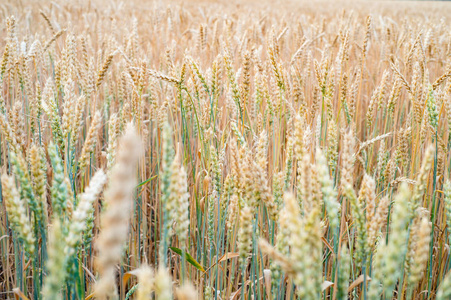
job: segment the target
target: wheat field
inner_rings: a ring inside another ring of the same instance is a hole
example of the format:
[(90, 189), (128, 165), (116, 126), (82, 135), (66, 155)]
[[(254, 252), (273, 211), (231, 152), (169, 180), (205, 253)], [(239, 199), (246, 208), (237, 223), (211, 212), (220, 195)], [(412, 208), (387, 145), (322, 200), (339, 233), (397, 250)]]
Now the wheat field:
[(353, 1), (222, 1), (60, 1), (6, 0), (0, 4), (0, 299), (233, 299), (334, 299), (451, 299), (451, 180), (451, 31), (449, 7), (442, 3)]

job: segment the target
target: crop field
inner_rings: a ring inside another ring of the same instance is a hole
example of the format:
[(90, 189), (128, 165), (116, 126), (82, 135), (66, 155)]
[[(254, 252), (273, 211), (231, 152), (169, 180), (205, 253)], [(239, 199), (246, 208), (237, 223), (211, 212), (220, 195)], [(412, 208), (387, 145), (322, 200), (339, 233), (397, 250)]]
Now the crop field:
[(65, 1), (3, 0), (0, 9), (0, 299), (88, 299), (272, 300), (281, 299), (332, 300), (451, 299), (451, 153), (451, 8), (443, 3), (372, 1), (239, 1)]

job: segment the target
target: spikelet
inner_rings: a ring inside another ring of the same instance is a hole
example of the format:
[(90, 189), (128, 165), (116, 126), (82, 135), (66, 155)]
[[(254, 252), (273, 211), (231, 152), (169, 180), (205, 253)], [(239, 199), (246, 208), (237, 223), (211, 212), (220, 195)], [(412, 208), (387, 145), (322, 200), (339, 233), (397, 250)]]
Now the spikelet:
[[(8, 63), (10, 59), (11, 46), (10, 43), (6, 43), (5, 48), (5, 50), (3, 54), (0, 66), (0, 74), (1, 80), (3, 83), (3, 79), (5, 72), (6, 72)], [(4, 110), (4, 106), (3, 105), (2, 110)]]
[(154, 282), (157, 299), (162, 300), (172, 300), (172, 282), (171, 278), (168, 273), (168, 270), (160, 266), (155, 276), (155, 280)]
[(432, 128), (429, 122), (429, 118), (427, 116), (427, 112), (428, 111), (424, 110), (423, 119), (421, 123), (420, 132), (420, 140), (421, 144), (424, 144), (429, 132), (431, 132), (431, 127)]
[(365, 258), (367, 254), (367, 236), (366, 219), (364, 213), (364, 208), (361, 201), (357, 197), (354, 190), (350, 184), (347, 184), (344, 188), (344, 193), (350, 203), (352, 215), (355, 220), (357, 229), (357, 241), (355, 255), (355, 260), (357, 264), (360, 264)]
[(108, 174), (114, 165), (116, 156), (116, 155), (118, 140), (120, 132), (120, 121), (117, 115), (118, 114), (112, 114), (109, 119), (108, 136), (107, 161), (107, 166)]
[[(233, 178), (229, 172), (224, 181), (224, 188), (223, 188), (225, 196), (227, 199), (234, 193), (235, 189), (235, 183)], [(225, 209), (225, 207), (226, 201), (223, 201), (222, 204), (221, 208), (224, 209)]]
[(221, 194), (221, 188), (222, 174), (219, 159), (216, 151), (217, 151), (212, 145), (210, 148), (211, 158), (211, 160), (210, 173), (212, 177), (212, 182), (213, 186), (218, 194)]
[(366, 33), (362, 49), (362, 60), (364, 61), (366, 57), (369, 48), (368, 44), (369, 45), (371, 35), (372, 23), (372, 19), (371, 15), (368, 15), (366, 19)]
[(254, 192), (256, 191), (254, 175), (252, 167), (253, 165), (252, 159), (249, 154), (245, 154), (243, 150), (242, 156), (243, 154), (243, 159), (241, 163), (241, 168), (243, 188), (244, 192), (243, 193), (243, 199), (247, 202), (245, 203), (250, 207), (254, 213), (259, 207), (261, 198), (255, 197)]
[(385, 168), (383, 176), (384, 180), (384, 181), (387, 185), (393, 181), (396, 171), (396, 161), (395, 157), (391, 157), (388, 161)]
[(46, 22), (52, 33), (54, 33), (55, 30), (54, 29), (53, 25), (52, 25), (50, 20), (48, 16), (43, 12), (45, 11), (40, 10), (39, 12), (42, 17), (43, 17)]
[(214, 243), (215, 239), (215, 218), (216, 212), (215, 203), (218, 202), (218, 196), (215, 190), (213, 190), (211, 194), (208, 196), (207, 219), (208, 223), (208, 227), (207, 231), (208, 237), (209, 240), (211, 245)]
[(241, 209), (240, 214), (240, 225), (238, 235), (238, 249), (241, 265), (243, 269), (246, 265), (248, 256), (252, 246), (252, 220), (253, 216), (251, 208), (246, 206)]
[(46, 114), (50, 120), (51, 124), (52, 132), (60, 151), (60, 153), (64, 153), (65, 145), (63, 138), (63, 133), (61, 125), (62, 124), (57, 103), (54, 92), (54, 85), (50, 77), (46, 83), (43, 94), (43, 109)]
[(374, 90), (369, 102), (366, 117), (366, 126), (369, 128), (371, 128), (373, 124), (374, 112), (373, 112), (377, 103), (378, 96), (380, 93), (380, 87), (377, 87), (376, 90)]
[(66, 210), (68, 219), (71, 220), (74, 209), (76, 202), (76, 198), (75, 200), (73, 189), (72, 191), (73, 186), (72, 186), (70, 181), (68, 177), (65, 177), (64, 179), (64, 183), (67, 188), (67, 200), (66, 205), (68, 206), (64, 209)]
[(412, 88), (408, 83), (405, 78), (398, 69), (392, 62), (390, 65), (392, 69), (397, 77), (401, 82), (403, 86), (404, 87), (405, 87), (411, 96), (414, 94), (414, 90)]
[(321, 264), (321, 252), (322, 247), (321, 243), (321, 232), (319, 216), (319, 208), (314, 208), (302, 223), (300, 220), (299, 209), (296, 209), (296, 204), (293, 197), (288, 195), (285, 199), (285, 204), (288, 210), (291, 235), (290, 239), (291, 251), (291, 260), (293, 263), (292, 267), (294, 272), (293, 281), (297, 287), (297, 292), (301, 299), (316, 299), (320, 296), (322, 279)]
[(396, 78), (394, 82), (393, 86), (388, 99), (387, 105), (387, 109), (391, 117), (393, 117), (395, 110), (396, 105), (399, 98), (402, 86), (401, 82), (399, 78)]
[(96, 263), (100, 274), (100, 278), (97, 282), (96, 287), (96, 297), (103, 299), (117, 295), (115, 284), (115, 265), (120, 262), (123, 246), (127, 238), (134, 189), (136, 184), (136, 165), (140, 152), (140, 143), (134, 129), (133, 125), (129, 124), (124, 135), (121, 139), (116, 163), (112, 170), (108, 187), (105, 193), (105, 200), (107, 208), (102, 212), (101, 219), (101, 226), (102, 230), (97, 241), (97, 246), (99, 253)]
[(434, 153), (435, 151), (434, 146), (430, 145), (426, 150), (420, 170), (417, 178), (417, 182), (414, 189), (411, 200), (411, 207), (412, 213), (416, 214), (417, 208), (421, 205), (421, 201), (425, 191), (427, 187), (427, 180), (430, 171), (433, 166), (434, 160)]
[(189, 283), (184, 283), (181, 287), (177, 289), (176, 293), (177, 299), (182, 300), (197, 300), (198, 298), (197, 292), (193, 285), (192, 284), (188, 282)]
[(35, 238), (32, 232), (32, 227), (29, 221), (26, 211), (26, 206), (24, 202), (20, 197), (17, 189), (14, 182), (14, 178), (5, 174), (1, 175), (2, 190), (2, 194), (8, 216), (13, 229), (18, 236), (20, 241), (24, 244), (24, 247), (28, 255), (32, 256), (35, 251)]
[(376, 241), (378, 238), (383, 225), (386, 220), (388, 211), (389, 202), (390, 202), (388, 197), (386, 196), (379, 201), (379, 204), (373, 218), (371, 222), (367, 222), (368, 234), (368, 247), (370, 247), (370, 249), (374, 248)]
[(170, 220), (175, 221), (175, 231), (179, 239), (181, 247), (184, 247), (187, 238), (189, 223), (189, 197), (187, 185), (187, 175), (185, 169), (180, 164), (178, 156), (176, 156), (171, 167), (171, 177), (169, 189), (169, 196), (166, 209), (170, 214)]
[(314, 181), (312, 167), (310, 161), (310, 154), (305, 154), (300, 162), (298, 160), (298, 176), (297, 181), (298, 179), (297, 186), (297, 198), (301, 206), (302, 213), (306, 213), (310, 212), (313, 208), (315, 204), (313, 201), (313, 183)]
[(23, 115), (23, 108), (21, 103), (17, 102), (13, 107), (10, 115), (11, 119), (11, 124), (13, 132), (14, 132), (18, 142), (21, 147), (21, 149), (25, 149), (27, 141), (27, 136), (25, 132), (26, 128), (25, 125), (25, 121)]
[(384, 270), (385, 264), (384, 255), (387, 250), (387, 245), (382, 241), (378, 246), (376, 252), (374, 256), (373, 263), (372, 279), (370, 283), (368, 294), (368, 299), (373, 300), (378, 300), (381, 298), (382, 288), (382, 282), (384, 278)]
[(17, 152), (21, 150), (20, 144), (19, 144), (17, 135), (16, 134), (10, 124), (6, 118), (2, 113), (0, 116), (0, 129), (6, 140), (9, 144), (11, 148), (12, 151)]
[[(159, 176), (162, 180), (162, 188), (163, 194), (162, 203), (164, 208), (168, 201), (169, 195), (169, 191), (171, 174), (172, 170), (171, 165), (173, 161), (174, 154), (173, 153), (173, 149), (171, 131), (169, 124), (165, 123), (163, 127), (162, 134), (162, 143), (163, 157), (161, 170), (162, 174)], [(166, 226), (168, 226), (165, 219)]]
[(351, 258), (347, 245), (343, 245), (341, 250), (340, 257), (339, 273), (338, 277), (337, 292), (337, 299), (342, 300), (347, 300), (348, 298), (348, 294), (349, 280), (351, 265)]
[(67, 203), (70, 201), (69, 196), (69, 188), (66, 183), (61, 158), (60, 159), (56, 145), (50, 143), (48, 150), (49, 156), (52, 163), (53, 171), (53, 180), (51, 189), (52, 201), (52, 207), (54, 212), (62, 219), (67, 211)]
[(380, 88), (377, 100), (377, 109), (380, 110), (381, 110), (385, 103), (385, 97), (388, 80), (390, 75), (389, 71), (385, 70), (383, 73), (380, 85), (379, 86)]
[(168, 200), (166, 204), (165, 210), (169, 212), (171, 221), (175, 217), (177, 217), (178, 212), (174, 211), (177, 209), (178, 201), (179, 197), (181, 196), (179, 183), (180, 183), (179, 175), (180, 169), (180, 160), (177, 154), (171, 165), (171, 174), (169, 183)]
[(251, 53), (248, 51), (246, 51), (243, 61), (243, 80), (242, 82), (240, 96), (241, 94), (241, 107), (245, 107), (248, 106), (248, 100), (250, 89), (250, 74), (252, 67)]
[(382, 181), (383, 179), (383, 172), (385, 168), (388, 161), (387, 160), (388, 158), (385, 147), (385, 142), (386, 141), (382, 140), (379, 147), (377, 158), (377, 167), (376, 171), (378, 176), (378, 181)]
[(398, 139), (398, 146), (396, 151), (397, 157), (396, 156), (398, 163), (399, 163), (405, 168), (407, 167), (408, 159), (409, 143), (409, 139), (411, 131), (411, 127), (409, 127), (405, 129), (401, 129), (399, 132)]
[[(444, 140), (441, 136), (437, 136), (437, 145), (438, 143), (437, 152), (437, 174), (444, 174), (446, 165), (447, 153), (447, 147)], [(442, 181), (440, 177), (439, 176), (439, 181)]]
[(42, 212), (42, 207), (35, 197), (32, 187), (31, 181), (28, 170), (26, 161), (22, 155), (17, 155), (13, 153), (10, 153), (11, 160), (14, 174), (17, 180), (20, 184), (20, 194), (22, 199), (26, 200), (27, 203), (34, 216), (35, 221), (39, 222), (42, 218), (43, 210)]
[(47, 265), (48, 274), (44, 280), (43, 294), (46, 299), (52, 300), (56, 300), (61, 299), (60, 289), (64, 283), (64, 279), (66, 275), (65, 261), (66, 259), (64, 251), (65, 249), (64, 236), (63, 229), (63, 225), (57, 218), (53, 223), (50, 231), (49, 238), (48, 256)]
[(361, 72), (359, 68), (358, 72), (355, 77), (354, 82), (351, 87), (350, 92), (348, 103), (348, 107), (349, 113), (351, 120), (354, 118), (355, 114), (357, 97)]
[(156, 78), (167, 82), (176, 84), (180, 84), (180, 80), (170, 76), (168, 76), (162, 73), (158, 72), (154, 70), (148, 70), (148, 74), (151, 76)]
[(316, 169), (318, 173), (318, 179), (321, 184), (321, 189), (329, 220), (330, 228), (334, 229), (338, 228), (339, 222), (340, 203), (337, 200), (338, 196), (337, 192), (334, 187), (333, 182), (329, 175), (328, 169), (326, 164), (326, 160), (320, 149), (317, 149), (316, 154)]
[(189, 214), (189, 208), (190, 208), (188, 187), (187, 178), (187, 174), (183, 165), (180, 170), (179, 179), (180, 196), (178, 200), (178, 206), (177, 204), (179, 214), (176, 219), (176, 223), (175, 230), (179, 238), (181, 245), (184, 245), (188, 237), (189, 225), (190, 225)]
[(82, 232), (86, 230), (87, 226), (86, 220), (89, 216), (92, 206), (94, 202), (98, 197), (101, 192), (106, 181), (106, 176), (102, 169), (98, 170), (91, 179), (89, 186), (85, 189), (84, 193), (79, 196), (79, 201), (77, 206), (75, 210), (72, 215), (71, 221), (69, 225), (66, 241), (65, 255), (69, 258), (76, 253), (77, 249), (81, 242)]
[(409, 275), (409, 284), (416, 284), (420, 280), (421, 276), (429, 257), (429, 248), (430, 240), (431, 226), (427, 218), (423, 217), (420, 222), (417, 240), (414, 246), (414, 255), (410, 255), (414, 258), (413, 259)]
[(285, 168), (284, 185), (284, 189), (288, 189), (289, 184), (290, 184), (292, 173), (292, 168), (294, 156), (293, 146), (294, 146), (293, 138), (289, 135), (287, 139), (286, 152)]
[(231, 98), (235, 103), (240, 117), (242, 114), (242, 110), (245, 109), (241, 107), (240, 100), (241, 98), (237, 83), (236, 74), (231, 64), (229, 55), (227, 54), (223, 56), (224, 64), (227, 74), (229, 80), (230, 88), (230, 92)]
[(154, 277), (153, 270), (147, 265), (142, 265), (138, 270), (138, 278), (139, 284), (137, 292), (137, 300), (147, 300), (151, 298), (152, 291), (154, 287)]
[(273, 73), (280, 91), (285, 91), (285, 84), (281, 73), (281, 69), (280, 65), (277, 61), (277, 57), (278, 53), (275, 42), (274, 44), (269, 45), (268, 50), (270, 61), (272, 67)]
[(42, 52), (45, 53), (56, 40), (66, 32), (66, 29), (62, 29), (60, 30), (54, 34), (52, 38), (45, 43)]
[(429, 87), (427, 103), (427, 107), (429, 118), (429, 122), (434, 129), (437, 130), (438, 128), (438, 118), (439, 114), (437, 110), (437, 107), (435, 98), (435, 94), (431, 86)]
[(3, 79), (8, 63), (10, 63), (14, 60), (16, 52), (15, 45), (14, 45), (16, 37), (15, 36), (15, 32), (16, 20), (14, 16), (11, 16), (6, 19), (6, 24), (7, 34), (5, 50), (3, 54), (2, 59), (0, 66), (0, 72), (1, 82), (3, 82)]
[(352, 131), (345, 134), (343, 145), (342, 169), (341, 180), (341, 188), (346, 190), (346, 186), (350, 184), (351, 188), (353, 184), (352, 173), (354, 161), (354, 157), (353, 159), (355, 144), (354, 137)]
[(228, 207), (227, 220), (226, 224), (228, 229), (228, 234), (232, 234), (231, 233), (234, 228), (236, 221), (238, 213), (238, 208), (239, 210), (238, 203), (238, 196), (235, 194), (233, 194), (230, 199), (230, 202)]
[(32, 179), (32, 185), (34, 194), (38, 199), (39, 210), (42, 211), (42, 216), (45, 220), (47, 213), (46, 190), (47, 177), (46, 177), (47, 165), (44, 154), (44, 150), (35, 144), (33, 144), (29, 149), (28, 155), (29, 159), (30, 168)]
[[(288, 256), (289, 252), (289, 245), (290, 233), (288, 215), (287, 209), (284, 206), (279, 213), (279, 223), (277, 237), (275, 246), (275, 250), (279, 253), (284, 256)], [(271, 263), (271, 267), (272, 281), (273, 286), (278, 286), (281, 275), (281, 267), (279, 266), (280, 262), (276, 260)]]
[[(6, 113), (5, 98), (4, 100), (3, 95), (0, 94), (0, 111), (1, 115), (3, 115)], [(0, 124), (1, 126), (0, 128), (3, 132), (3, 126), (4, 125)], [(1, 79), (0, 77), (0, 81), (1, 83)], [(0, 121), (2, 121), (1, 118)]]
[(438, 289), (436, 300), (444, 300), (449, 299), (449, 298), (451, 295), (451, 273), (449, 270), (448, 272), (443, 280), (440, 285)]
[(283, 192), (284, 186), (284, 172), (282, 171), (275, 174), (274, 173), (273, 180), (273, 189), (272, 187), (273, 192), (274, 204), (275, 202), (277, 212), (279, 211), (282, 203)]
[[(420, 76), (421, 76), (420, 64), (417, 62), (414, 66), (411, 85), (412, 87), (412, 92), (410, 97), (413, 103), (413, 108), (412, 108), (414, 116), (415, 121), (417, 124), (421, 124), (423, 113), (422, 105), (421, 100), (421, 89), (420, 91), (421, 80)], [(403, 85), (407, 84), (402, 81)], [(403, 78), (399, 77), (399, 81)]]
[(288, 213), (287, 209), (285, 205), (280, 211), (279, 214), (280, 218), (279, 219), (279, 230), (277, 233), (277, 242), (275, 247), (277, 251), (278, 251), (284, 255), (288, 255), (289, 254), (290, 242), (290, 237), (291, 233), (290, 229), (290, 225), (288, 216), (289, 212)]
[(375, 212), (376, 200), (376, 196), (375, 192), (376, 184), (373, 178), (369, 174), (364, 174), (359, 193), (359, 201), (361, 206), (366, 208), (366, 216), (367, 228), (369, 228), (369, 224), (373, 221)]
[(207, 82), (204, 75), (201, 72), (198, 65), (197, 64), (192, 58), (188, 56), (186, 58), (191, 65), (191, 67), (197, 78), (207, 94), (210, 94), (210, 90), (208, 86)]
[(106, 74), (112, 62), (113, 58), (115, 54), (113, 53), (107, 56), (101, 68), (102, 69), (99, 69), (96, 82), (96, 88), (100, 88), (99, 87), (102, 83), (104, 80)]
[(407, 240), (407, 232), (406, 228), (410, 221), (409, 206), (409, 200), (411, 196), (411, 193), (406, 183), (402, 183), (395, 198), (395, 204), (391, 216), (392, 222), (390, 238), (385, 250), (382, 254), (378, 249), (378, 253), (384, 257), (384, 269), (379, 271), (384, 275), (383, 281), (384, 292), (387, 298), (391, 296), (395, 287), (396, 282), (401, 276), (404, 257), (407, 246), (406, 242)]
[(86, 102), (86, 96), (82, 94), (75, 102), (75, 107), (71, 109), (73, 109), (73, 115), (72, 124), (70, 124), (71, 130), (72, 131), (70, 145), (75, 148), (77, 141), (77, 139), (79, 135), (81, 127), (82, 127), (83, 119), (84, 106)]
[(327, 133), (327, 153), (328, 163), (330, 167), (332, 174), (334, 174), (336, 169), (338, 158), (338, 142), (339, 144), (338, 135), (338, 129), (336, 124), (334, 120), (333, 119), (328, 123), (329, 127)]
[(54, 212), (62, 219), (68, 212), (68, 203), (72, 202), (69, 198), (69, 188), (66, 182), (62, 162), (59, 156), (56, 145), (51, 143), (48, 147), (48, 153), (52, 164), (53, 170), (53, 180), (51, 189), (52, 203), (52, 207)]
[(451, 234), (451, 181), (449, 180), (447, 180), (444, 185), (444, 202), (446, 218), (446, 221), (448, 233), (448, 238)]
[(78, 161), (80, 170), (84, 170), (88, 163), (90, 158), (90, 156), (94, 149), (97, 139), (97, 134), (101, 126), (101, 115), (99, 111), (98, 110), (95, 114), (93, 119), (85, 141), (83, 147), (81, 151), (80, 156)]
[(213, 300), (215, 298), (214, 295), (215, 293), (213, 287), (209, 286), (211, 285), (206, 285), (204, 289), (203, 298), (206, 300)]
[[(212, 73), (210, 87), (211, 85), (211, 94), (214, 100), (218, 96), (219, 92), (218, 89), (220, 85), (220, 81), (221, 63), (221, 57), (219, 56), (213, 61), (212, 66)], [(183, 83), (183, 77), (185, 76), (181, 76), (181, 80)]]
[(257, 151), (255, 161), (253, 164), (254, 172), (253, 170), (254, 186), (255, 186), (254, 197), (261, 200), (265, 205), (268, 211), (269, 215), (272, 220), (277, 220), (277, 209), (269, 185), (267, 177), (267, 154), (266, 152), (267, 136), (265, 131), (263, 131), (260, 136), (257, 145)]
[(92, 205), (87, 212), (86, 222), (85, 229), (83, 233), (83, 244), (85, 248), (86, 249), (91, 248), (91, 244), (93, 236), (94, 221), (95, 215), (95, 210), (94, 205)]

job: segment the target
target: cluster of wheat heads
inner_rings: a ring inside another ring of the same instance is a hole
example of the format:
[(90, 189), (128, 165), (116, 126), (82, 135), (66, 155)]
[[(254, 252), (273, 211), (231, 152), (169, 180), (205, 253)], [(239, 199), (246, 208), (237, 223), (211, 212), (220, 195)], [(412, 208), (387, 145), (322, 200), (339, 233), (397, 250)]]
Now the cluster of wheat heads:
[(0, 202), (0, 298), (45, 299), (383, 299), (450, 299), (451, 285), (449, 246), (451, 219), (450, 149), (451, 145), (451, 29), (441, 10), (430, 5), (368, 11), (366, 5), (330, 4), (326, 7), (266, 4), (194, 4), (122, 3), (97, 0), (85, 5), (61, 2), (38, 6), (31, 1), (2, 5), (0, 80), (1, 195)]

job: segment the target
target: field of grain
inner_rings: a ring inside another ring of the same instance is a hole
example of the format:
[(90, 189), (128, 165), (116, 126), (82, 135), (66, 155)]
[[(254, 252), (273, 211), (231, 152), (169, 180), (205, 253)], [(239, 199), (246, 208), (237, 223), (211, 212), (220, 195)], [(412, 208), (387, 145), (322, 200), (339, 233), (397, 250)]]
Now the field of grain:
[(451, 184), (450, 180), (451, 116), (451, 11), (446, 4), (411, 2), (244, 1), (240, 2), (186, 1), (61, 1), (5, 0), (0, 6), (0, 299), (188, 299), (314, 299), (451, 299)]

